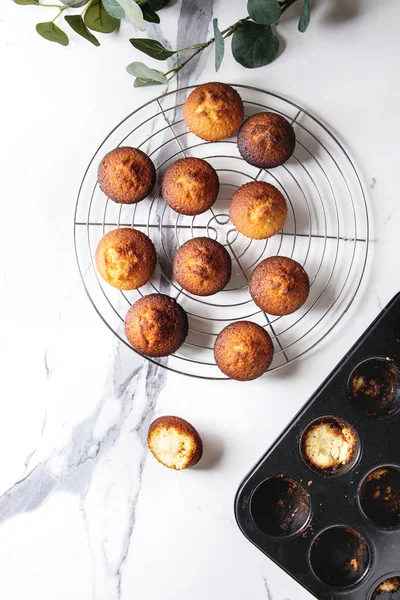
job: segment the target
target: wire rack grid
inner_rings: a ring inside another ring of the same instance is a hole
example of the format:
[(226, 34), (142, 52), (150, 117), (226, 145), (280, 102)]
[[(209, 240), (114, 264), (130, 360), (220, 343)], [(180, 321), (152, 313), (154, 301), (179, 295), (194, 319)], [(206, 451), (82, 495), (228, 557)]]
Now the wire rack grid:
[[(368, 252), (369, 219), (365, 196), (359, 176), (347, 152), (330, 130), (315, 117), (299, 105), (276, 94), (249, 86), (231, 84), (243, 98), (246, 117), (260, 111), (275, 111), (292, 122), (296, 132), (296, 149), (291, 159), (282, 166), (269, 170), (258, 169), (245, 162), (238, 152), (236, 138), (215, 142), (204, 142), (187, 130), (183, 117), (183, 104), (192, 86), (169, 92), (143, 105), (118, 124), (102, 143), (88, 165), (79, 190), (74, 218), (74, 237), (77, 262), (88, 295), (94, 307), (107, 326), (129, 347), (123, 328), (125, 315), (131, 304), (141, 296), (156, 292), (166, 293), (176, 298), (188, 314), (190, 327), (186, 341), (180, 350), (166, 359), (149, 359), (165, 368), (194, 377), (210, 379), (226, 379), (215, 364), (213, 350), (215, 339), (221, 329), (233, 321), (251, 319), (269, 330), (275, 349), (274, 360), (269, 371), (277, 369), (293, 361), (312, 349), (331, 331), (349, 308), (360, 286), (365, 270)], [(154, 241), (158, 256), (157, 268), (150, 282), (138, 291), (126, 292), (112, 288), (98, 276), (93, 256), (101, 236), (116, 227), (133, 227), (145, 232)], [(272, 255), (290, 256), (300, 262), (309, 274), (311, 286), (308, 301), (298, 312), (284, 317), (271, 317), (258, 309), (248, 293), (248, 279), (255, 265), (261, 260)], [(224, 290), (211, 297), (197, 297), (183, 290), (172, 277), (172, 260), (177, 249), (187, 240), (197, 236), (206, 236), (216, 239), (228, 249), (233, 264), (231, 281)], [(160, 193), (161, 177), (169, 165), (183, 156), (195, 156), (207, 160), (217, 171), (221, 183), (217, 201), (209, 211), (194, 217), (179, 215), (167, 206)], [(97, 167), (105, 153), (120, 145), (130, 145), (141, 149), (149, 155), (156, 166), (157, 182), (151, 195), (136, 205), (118, 205), (107, 198), (97, 185)], [(246, 238), (235, 229), (229, 218), (229, 200), (240, 185), (255, 180), (267, 181), (278, 187), (287, 199), (289, 210), (288, 218), (282, 231), (268, 240), (257, 241)]]

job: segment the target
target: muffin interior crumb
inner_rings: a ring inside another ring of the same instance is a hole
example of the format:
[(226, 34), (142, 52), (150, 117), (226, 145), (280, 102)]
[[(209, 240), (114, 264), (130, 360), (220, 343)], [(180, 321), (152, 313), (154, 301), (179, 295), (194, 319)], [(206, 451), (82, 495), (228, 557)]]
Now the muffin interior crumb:
[(341, 427), (337, 424), (328, 421), (315, 424), (305, 433), (304, 448), (304, 453), (307, 460), (311, 465), (319, 469), (336, 469), (349, 463), (354, 455), (356, 444), (356, 437), (353, 430), (345, 426)]
[(178, 469), (184, 468), (191, 459), (195, 452), (195, 446), (193, 438), (179, 431), (174, 427), (159, 427), (152, 435), (151, 446), (152, 444), (152, 452), (162, 459), (163, 464), (168, 467)]

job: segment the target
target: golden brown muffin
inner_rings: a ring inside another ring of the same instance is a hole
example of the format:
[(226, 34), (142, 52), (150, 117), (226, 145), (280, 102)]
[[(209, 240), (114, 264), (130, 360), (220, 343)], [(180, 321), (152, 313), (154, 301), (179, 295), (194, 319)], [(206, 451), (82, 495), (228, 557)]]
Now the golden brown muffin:
[(256, 239), (265, 239), (271, 237), (281, 230), (287, 217), (287, 206), (285, 198), (277, 188), (269, 183), (258, 181), (254, 181), (242, 185), (234, 194), (231, 200), (229, 209), (231, 220), (240, 233), (249, 238)]
[(356, 456), (358, 447), (358, 439), (355, 430), (341, 419), (329, 416), (320, 418), (309, 425), (302, 436), (301, 445), (302, 452), (305, 462), (313, 469), (326, 474), (331, 474), (340, 471), (345, 467), (353, 462)]
[(272, 315), (277, 315), (281, 316), (291, 314), (300, 308), (306, 302), (309, 292), (309, 279), (307, 273), (300, 264), (291, 258), (280, 256), (273, 256), (264, 260), (257, 265), (252, 274), (249, 281), (249, 291), (256, 305), (264, 311)]
[(262, 327), (255, 323), (248, 321), (237, 321), (229, 325), (222, 330), (217, 337), (214, 347), (214, 356), (218, 366), (224, 374), (233, 379), (240, 381), (245, 381), (252, 380), (262, 375), (269, 367), (273, 358), (273, 345), (270, 336)]
[(175, 211), (182, 214), (191, 216), (200, 214), (208, 210), (214, 203), (217, 197), (219, 189), (219, 182), (217, 174), (211, 165), (202, 159), (189, 157), (177, 160), (166, 171), (162, 181), (162, 194), (168, 205)]
[(98, 173), (98, 182), (101, 190), (112, 200), (118, 203), (127, 204), (131, 204), (136, 203), (142, 200), (149, 194), (153, 187), (155, 182), (156, 176), (155, 168), (152, 161), (145, 153), (138, 149), (129, 147), (119, 147), (106, 154), (99, 166)]
[(283, 116), (270, 112), (258, 113), (248, 118), (243, 124), (238, 133), (238, 149), (243, 158), (250, 164), (260, 168), (271, 168), (281, 165), (287, 161), (293, 153), (295, 146), (295, 134), (292, 126)]
[(214, 82), (204, 84), (200, 85), (191, 92), (186, 101), (184, 107), (184, 118), (187, 126), (194, 134), (203, 139), (209, 141), (213, 141), (222, 140), (235, 134), (238, 130), (244, 118), (244, 109), (242, 100), (237, 91), (230, 86), (222, 83)]
[(146, 284), (153, 274), (157, 260), (156, 251), (153, 243), (148, 236), (141, 232), (130, 228), (120, 228), (109, 232), (101, 239), (97, 247), (95, 258), (97, 268), (101, 276), (111, 285), (119, 289), (126, 290), (136, 289)]
[(173, 261), (173, 274), (180, 286), (187, 291), (193, 294), (201, 296), (206, 296), (214, 294), (222, 290), (228, 284), (231, 274), (231, 259), (227, 250), (218, 242), (205, 237), (201, 237), (191, 239), (184, 243), (178, 250)]
[(162, 294), (151, 294), (137, 300), (130, 308), (125, 318), (125, 332), (128, 340), (134, 349), (147, 356), (156, 357), (166, 356), (176, 351), (183, 344), (188, 332), (188, 319), (185, 311), (173, 298)]
[(179, 470), (194, 466), (200, 459), (202, 455), (203, 447), (202, 441), (197, 431), (192, 425), (182, 418), (174, 416), (164, 416), (155, 420), (150, 426), (147, 440), (149, 449), (153, 455), (160, 463), (169, 468)]

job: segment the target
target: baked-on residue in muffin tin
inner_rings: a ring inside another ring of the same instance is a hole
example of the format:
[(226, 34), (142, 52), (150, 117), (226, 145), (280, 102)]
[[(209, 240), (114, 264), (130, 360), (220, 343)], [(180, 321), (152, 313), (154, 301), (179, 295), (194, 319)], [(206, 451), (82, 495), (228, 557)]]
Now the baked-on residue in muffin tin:
[(400, 417), (400, 337), (398, 333), (400, 318), (400, 294), (398, 294), (376, 319), (316, 392), (279, 438), (242, 482), (235, 500), (236, 519), (243, 533), (258, 547), (320, 600), (331, 600), (344, 597), (348, 600), (400, 600), (400, 445), (398, 441)]

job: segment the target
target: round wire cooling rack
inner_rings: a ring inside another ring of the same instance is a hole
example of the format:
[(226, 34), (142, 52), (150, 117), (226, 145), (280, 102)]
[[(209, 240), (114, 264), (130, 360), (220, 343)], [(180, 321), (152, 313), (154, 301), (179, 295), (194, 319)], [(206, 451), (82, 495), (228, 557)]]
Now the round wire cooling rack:
[[(226, 379), (215, 364), (213, 353), (214, 342), (220, 330), (233, 321), (251, 319), (267, 329), (274, 343), (275, 352), (270, 371), (290, 363), (316, 346), (333, 328), (349, 308), (360, 286), (366, 267), (369, 228), (367, 205), (359, 176), (347, 152), (328, 128), (301, 106), (276, 94), (245, 85), (231, 84), (243, 98), (246, 117), (261, 111), (274, 111), (286, 117), (294, 126), (296, 133), (296, 148), (291, 160), (272, 170), (257, 169), (244, 161), (237, 150), (236, 138), (215, 142), (204, 142), (187, 130), (183, 117), (183, 104), (193, 86), (169, 92), (141, 106), (115, 127), (99, 147), (86, 169), (77, 198), (74, 227), (76, 257), (85, 288), (96, 311), (118, 338), (130, 347), (124, 335), (124, 318), (131, 304), (140, 297), (155, 292), (165, 293), (177, 299), (189, 315), (189, 334), (183, 346), (167, 359), (148, 359), (174, 372), (207, 379)], [(157, 268), (150, 282), (138, 290), (127, 292), (110, 287), (97, 273), (94, 258), (96, 247), (102, 236), (110, 230), (119, 227), (133, 227), (145, 232), (155, 244), (158, 256)], [(272, 255), (290, 256), (301, 263), (309, 274), (311, 286), (308, 301), (299, 311), (284, 317), (271, 317), (258, 309), (248, 293), (248, 279), (255, 265), (261, 260)], [(213, 297), (197, 297), (183, 290), (172, 277), (172, 259), (178, 247), (187, 240), (199, 236), (215, 238), (228, 249), (232, 259), (232, 277), (227, 287)], [(97, 168), (103, 156), (118, 145), (129, 145), (142, 149), (152, 158), (157, 171), (157, 182), (149, 198), (135, 205), (119, 205), (109, 200), (97, 185)], [(161, 175), (176, 159), (193, 155), (207, 160), (217, 171), (221, 183), (217, 201), (209, 211), (194, 217), (179, 215), (167, 206), (160, 193)], [(229, 218), (229, 200), (240, 185), (255, 180), (267, 181), (279, 188), (288, 201), (288, 218), (282, 231), (271, 239), (259, 241), (246, 238), (235, 229)]]

